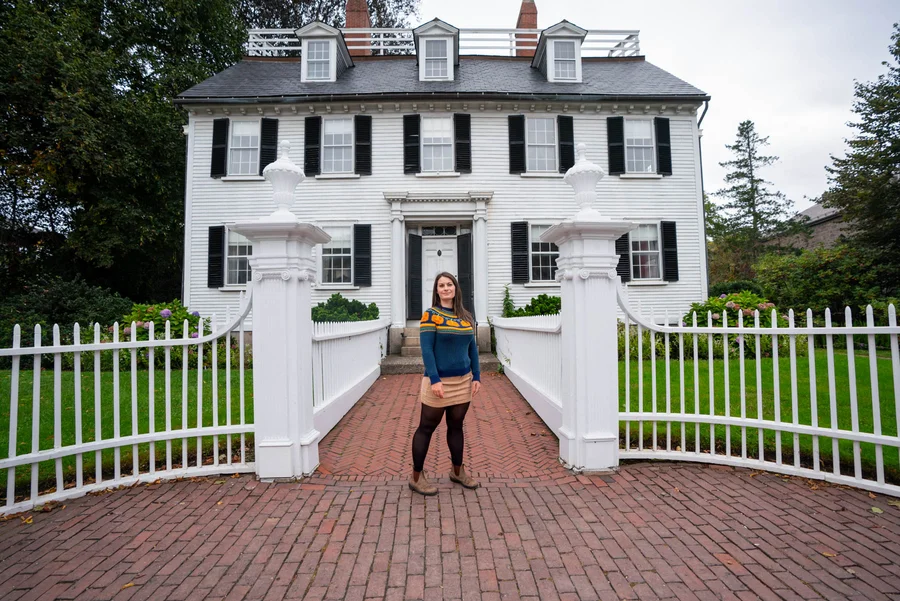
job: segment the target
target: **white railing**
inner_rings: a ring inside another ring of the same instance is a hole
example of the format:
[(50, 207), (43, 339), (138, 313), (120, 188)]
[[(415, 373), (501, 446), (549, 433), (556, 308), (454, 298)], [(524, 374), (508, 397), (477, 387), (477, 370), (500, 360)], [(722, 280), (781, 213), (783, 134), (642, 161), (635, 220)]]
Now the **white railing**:
[(312, 382), (315, 426), (322, 436), (328, 433), (364, 394), (380, 374), (380, 363), (386, 352), (389, 320), (383, 318), (378, 320), (354, 322), (326, 322), (313, 324)]
[[(15, 325), (13, 347), (0, 349), (0, 358), (10, 358), (9, 418), (7, 426), (8, 452), (0, 461), (0, 470), (6, 470), (5, 502), (0, 514), (10, 514), (95, 491), (142, 482), (208, 474), (252, 472), (255, 466), (247, 460), (247, 434), (252, 434), (252, 387), (245, 377), (245, 363), (250, 360), (244, 338), (244, 321), (251, 307), (251, 299), (242, 297), (237, 317), (221, 323), (211, 315), (211, 332), (207, 333), (204, 317), (192, 333), (187, 320), (180, 326), (167, 321), (159, 338), (154, 323), (145, 325), (149, 340), (137, 340), (138, 324), (132, 323), (124, 332), (131, 340), (120, 340), (120, 323), (102, 334), (98, 323), (93, 327), (93, 342), (83, 342), (79, 324), (74, 325), (71, 344), (61, 344), (59, 326), (54, 326), (52, 346), (42, 346), (41, 326), (35, 326), (33, 346), (22, 346), (20, 326)], [(49, 385), (41, 370), (43, 357), (52, 356), (52, 395), (45, 392)], [(31, 373), (32, 403), (19, 396)], [(124, 383), (119, 364), (124, 359), (127, 364)], [(92, 379), (83, 375), (92, 370)]]
[(561, 406), (562, 398), (561, 315), (550, 315), (507, 318), (494, 318), (490, 321), (494, 328), (497, 355), (505, 374), (548, 426), (557, 434), (562, 422)]
[[(541, 33), (540, 29), (461, 29), (459, 36), (459, 51), (461, 55), (490, 55), (513, 56), (520, 50), (533, 50)], [(414, 54), (413, 29), (367, 28), (363, 29), (342, 29), (349, 51), (364, 50), (376, 55), (391, 54)], [(582, 57), (628, 57), (641, 55), (638, 30), (590, 30), (583, 42), (581, 50)], [(245, 49), (247, 55), (267, 57), (282, 56), (300, 56), (302, 44), (291, 29), (250, 29)]]
[[(854, 326), (850, 308), (845, 311), (843, 327), (826, 311), (823, 325), (815, 325), (812, 311), (798, 324), (792, 311), (786, 316), (752, 314), (722, 315), (693, 316), (688, 324), (668, 326), (669, 316), (637, 316), (619, 290), (618, 302), (626, 317), (620, 327), (620, 356), (624, 378), (620, 383), (621, 459), (647, 458), (698, 461), (746, 467), (834, 482), (900, 496), (900, 437), (897, 430), (900, 413), (900, 332), (893, 304), (889, 308), (887, 325), (876, 325), (871, 306), (867, 309), (865, 326)], [(723, 326), (713, 325), (721, 316)]]

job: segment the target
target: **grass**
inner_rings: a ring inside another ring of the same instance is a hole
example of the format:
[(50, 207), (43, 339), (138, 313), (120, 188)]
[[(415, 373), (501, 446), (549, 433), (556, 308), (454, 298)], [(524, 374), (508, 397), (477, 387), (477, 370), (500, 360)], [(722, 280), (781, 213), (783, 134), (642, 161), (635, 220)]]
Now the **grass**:
[[(811, 425), (814, 405), (819, 426), (829, 427), (832, 422), (826, 351), (817, 349), (814, 354), (815, 382), (810, 386), (809, 357), (796, 357), (796, 417), (793, 411), (793, 395), (789, 357), (780, 357), (778, 368), (780, 387), (777, 401), (774, 388), (775, 365), (771, 357), (759, 360), (762, 386), (757, 390), (757, 360), (745, 360), (745, 386), (741, 386), (739, 361), (730, 357), (728, 368), (729, 383), (726, 390), (724, 361), (718, 359), (713, 362), (714, 415), (725, 416), (726, 402), (733, 417), (758, 418), (759, 412), (758, 391), (761, 395), (762, 418), (770, 420), (776, 419), (776, 407), (780, 409), (780, 422)], [(894, 436), (898, 434), (896, 399), (890, 358), (878, 356), (877, 361), (877, 384), (881, 434)], [(813, 466), (813, 436), (763, 430), (764, 453), (767, 459), (774, 460), (779, 437), (781, 442), (783, 462), (794, 464), (794, 451), (798, 451), (801, 465)], [(854, 357), (859, 431), (875, 433), (875, 419), (868, 353), (857, 352)], [(684, 413), (695, 413), (695, 389), (699, 396), (699, 413), (708, 415), (710, 411), (709, 361), (697, 361), (699, 380), (695, 382), (693, 361), (684, 361)], [(666, 361), (656, 359), (656, 411), (665, 413), (668, 390), (671, 412), (682, 412), (680, 364), (677, 359), (667, 361), (670, 372), (668, 389), (666, 383)], [(852, 416), (850, 392), (849, 356), (845, 353), (834, 353), (835, 390), (837, 428), (852, 430)], [(731, 454), (740, 457), (742, 452), (742, 441), (746, 439), (748, 457), (759, 458), (759, 432), (754, 428), (714, 426), (717, 451), (725, 454), (727, 438), (730, 434)], [(643, 360), (643, 406), (639, 405), (638, 361), (632, 360), (630, 366), (630, 411), (653, 412), (653, 386), (650, 360)], [(685, 424), (682, 439), (682, 422), (658, 422), (656, 443), (666, 448), (667, 438), (671, 433), (671, 448), (680, 447), (693, 452), (697, 444), (695, 424)], [(900, 455), (896, 447), (883, 447), (883, 459), (887, 481), (900, 483)], [(876, 445), (869, 443), (857, 443), (861, 452), (861, 468), (866, 477), (874, 478), (877, 464)], [(854, 442), (837, 441), (842, 474), (854, 474)], [(642, 429), (632, 421), (629, 432), (632, 449), (642, 437), (645, 448), (653, 446), (653, 424), (645, 423)], [(820, 469), (832, 470), (832, 438), (819, 437)], [(700, 451), (710, 451), (710, 425), (700, 425)], [(625, 363), (619, 362), (621, 410), (625, 410)], [(626, 428), (623, 422), (620, 432), (624, 438)], [(815, 390), (815, 405), (810, 390)], [(741, 430), (748, 430), (743, 440)]]
[[(31, 452), (34, 371), (23, 371), (19, 375), (16, 450), (18, 455)], [(45, 369), (40, 372), (39, 450), (53, 449), (54, 445), (54, 371)], [(60, 373), (61, 439), (63, 446), (74, 444), (76, 437), (74, 372), (64, 371)], [(112, 438), (115, 432), (114, 381), (113, 372), (100, 372), (100, 433), (102, 439)], [(82, 440), (88, 442), (96, 440), (94, 395), (95, 379), (93, 370), (83, 373), (81, 378)], [(3, 369), (0, 373), (0, 459), (9, 457), (10, 394), (11, 372)], [(133, 434), (131, 372), (124, 370), (119, 373), (119, 435), (126, 436)], [(136, 417), (138, 433), (150, 432), (150, 372), (143, 370), (137, 373)], [(166, 430), (166, 385), (164, 372), (156, 369), (153, 388), (154, 392), (153, 422), (155, 431)], [(171, 429), (182, 430), (182, 372), (173, 370), (171, 377)], [(203, 372), (201, 426), (213, 426), (213, 400), (212, 371), (206, 368)], [(198, 371), (189, 369), (187, 376), (187, 427), (197, 427), (197, 397)], [(218, 416), (219, 426), (227, 423), (225, 370), (220, 369), (217, 376)], [(40, 489), (55, 488), (56, 470), (54, 460), (39, 463), (38, 480)], [(239, 373), (234, 368), (231, 372), (231, 424), (240, 423)], [(245, 370), (245, 423), (253, 423), (252, 370)], [(27, 492), (30, 481), (30, 466), (20, 466), (16, 471), (16, 492), (19, 497)], [(119, 450), (121, 474), (129, 475), (133, 469), (133, 446), (128, 444)], [(102, 451), (103, 478), (112, 477), (115, 469), (115, 450)], [(74, 456), (62, 459), (64, 482), (74, 482), (76, 465)], [(95, 474), (95, 453), (83, 454), (85, 482)], [(150, 444), (138, 445), (138, 456), (142, 473), (149, 468)], [(213, 455), (213, 436), (201, 439), (203, 461), (211, 462)], [(166, 463), (166, 442), (154, 444), (157, 470)], [(172, 464), (180, 465), (182, 458), (182, 440), (175, 438), (172, 442)], [(187, 440), (189, 463), (194, 466), (196, 460), (196, 437)], [(240, 455), (240, 436), (232, 436), (232, 455)], [(6, 484), (6, 470), (0, 470), (0, 490), (5, 498)], [(226, 453), (226, 436), (218, 436), (218, 454)], [(252, 450), (252, 437), (247, 443)]]

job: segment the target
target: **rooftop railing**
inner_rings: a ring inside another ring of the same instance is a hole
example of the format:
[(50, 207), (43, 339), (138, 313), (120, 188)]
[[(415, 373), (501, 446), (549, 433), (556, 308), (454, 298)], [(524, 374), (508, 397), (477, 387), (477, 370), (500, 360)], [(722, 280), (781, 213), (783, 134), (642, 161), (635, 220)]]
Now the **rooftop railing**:
[[(473, 55), (516, 56), (519, 51), (533, 51), (541, 33), (540, 29), (460, 29), (459, 51), (460, 55)], [(412, 29), (367, 28), (363, 29), (341, 29), (350, 52), (362, 50), (370, 51), (372, 55), (407, 55), (415, 53)], [(583, 57), (627, 57), (640, 55), (639, 30), (589, 30), (581, 48)], [(301, 56), (301, 43), (292, 29), (251, 29), (245, 48), (247, 56), (275, 57)]]

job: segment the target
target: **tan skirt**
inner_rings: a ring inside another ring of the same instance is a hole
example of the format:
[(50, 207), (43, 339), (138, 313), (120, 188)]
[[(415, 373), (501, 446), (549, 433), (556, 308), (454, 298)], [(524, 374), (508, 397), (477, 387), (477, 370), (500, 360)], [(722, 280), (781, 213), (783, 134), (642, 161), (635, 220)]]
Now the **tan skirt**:
[(430, 380), (427, 376), (423, 378), (420, 393), (420, 399), (423, 404), (428, 406), (441, 408), (469, 402), (472, 400), (472, 384), (473, 376), (471, 372), (462, 376), (446, 377), (441, 379), (444, 391), (444, 398), (440, 398), (434, 395), (431, 386)]

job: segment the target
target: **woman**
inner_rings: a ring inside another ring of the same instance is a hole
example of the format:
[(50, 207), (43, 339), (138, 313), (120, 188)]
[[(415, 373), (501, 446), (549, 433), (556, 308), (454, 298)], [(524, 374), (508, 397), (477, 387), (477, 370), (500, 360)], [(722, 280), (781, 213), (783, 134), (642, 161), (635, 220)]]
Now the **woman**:
[(453, 275), (443, 272), (436, 278), (432, 295), (432, 307), (426, 310), (422, 317), (420, 327), (420, 341), (425, 368), (425, 373), (420, 390), (421, 410), (420, 424), (413, 437), (413, 474), (409, 481), (410, 489), (424, 495), (436, 495), (438, 489), (427, 480), (422, 472), (432, 435), (446, 412), (447, 437), (453, 468), (449, 474), (450, 480), (470, 489), (476, 489), (480, 484), (468, 475), (463, 468), (463, 422), (473, 396), (477, 395), (481, 387), (478, 353), (472, 316), (463, 306), (458, 282)]

